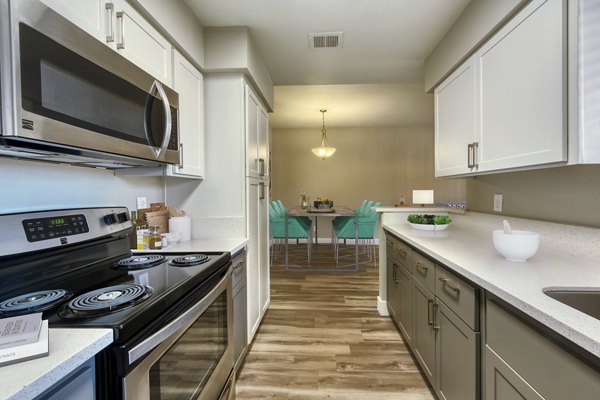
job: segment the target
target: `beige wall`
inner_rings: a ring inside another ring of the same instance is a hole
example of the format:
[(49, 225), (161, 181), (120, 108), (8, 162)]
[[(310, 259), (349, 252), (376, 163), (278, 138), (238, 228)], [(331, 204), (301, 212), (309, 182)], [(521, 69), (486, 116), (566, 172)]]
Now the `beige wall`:
[[(322, 160), (312, 154), (311, 149), (320, 143), (320, 129), (274, 129), (272, 133), (272, 199), (281, 199), (287, 207), (291, 208), (299, 203), (299, 196), (302, 189), (314, 200), (317, 196), (332, 199), (335, 204), (343, 204), (355, 208), (365, 199), (380, 201), (387, 205), (396, 204), (399, 196), (404, 195), (409, 202), (413, 189), (435, 189), (435, 201), (449, 201), (466, 200), (466, 183), (464, 179), (441, 180), (434, 178), (433, 126), (416, 126), (388, 128), (334, 128), (326, 130), (330, 145), (338, 149), (330, 159)], [(319, 229), (319, 237), (329, 237), (330, 230)], [(323, 225), (330, 227), (323, 217)]]
[(574, 166), (561, 167), (491, 175), (487, 175), (467, 179), (467, 196), (468, 208), (473, 211), (493, 213), (493, 193), (503, 193), (503, 214), (507, 215), (588, 226), (600, 227), (600, 165), (578, 165)]

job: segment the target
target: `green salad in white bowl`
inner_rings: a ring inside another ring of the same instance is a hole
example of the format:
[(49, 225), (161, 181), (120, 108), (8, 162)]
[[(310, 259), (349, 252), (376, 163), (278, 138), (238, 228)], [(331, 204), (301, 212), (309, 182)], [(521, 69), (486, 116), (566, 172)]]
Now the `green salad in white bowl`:
[(450, 217), (446, 215), (413, 214), (411, 214), (406, 218), (412, 229), (423, 230), (439, 231), (446, 230), (452, 221)]

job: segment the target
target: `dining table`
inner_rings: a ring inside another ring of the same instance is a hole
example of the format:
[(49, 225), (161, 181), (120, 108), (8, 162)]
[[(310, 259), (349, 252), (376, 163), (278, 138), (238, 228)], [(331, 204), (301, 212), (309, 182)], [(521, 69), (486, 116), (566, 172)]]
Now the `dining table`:
[(285, 270), (302, 271), (314, 271), (317, 269), (309, 268), (289, 268), (288, 229), (288, 218), (293, 217), (315, 217), (315, 245), (318, 245), (318, 217), (324, 217), (332, 218), (339, 217), (351, 217), (355, 219), (355, 258), (354, 269), (326, 268), (325, 269), (319, 268), (318, 271), (325, 272), (343, 271), (354, 272), (358, 271), (358, 258), (359, 253), (358, 244), (358, 215), (355, 211), (348, 207), (343, 205), (339, 205), (331, 208), (318, 208), (312, 207), (302, 208), (298, 206), (288, 211), (285, 215)]

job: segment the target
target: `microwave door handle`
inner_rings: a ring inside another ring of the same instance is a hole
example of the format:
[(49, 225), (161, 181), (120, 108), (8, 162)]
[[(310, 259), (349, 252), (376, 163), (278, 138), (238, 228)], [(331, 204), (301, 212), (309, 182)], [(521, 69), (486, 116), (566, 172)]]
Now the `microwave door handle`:
[(152, 144), (153, 140), (151, 136), (152, 129), (151, 124), (151, 107), (155, 94), (161, 99), (163, 106), (163, 112), (165, 113), (163, 137), (162, 143), (159, 148), (153, 147), (156, 159), (161, 159), (166, 151), (169, 141), (172, 122), (169, 102), (161, 83), (157, 80), (155, 80), (150, 89), (144, 110), (145, 118), (145, 133), (148, 144)]

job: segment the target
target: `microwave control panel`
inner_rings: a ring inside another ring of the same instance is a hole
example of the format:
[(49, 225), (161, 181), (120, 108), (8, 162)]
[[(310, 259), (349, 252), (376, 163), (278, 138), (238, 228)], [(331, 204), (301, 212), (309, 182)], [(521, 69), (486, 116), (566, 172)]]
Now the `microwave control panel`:
[(34, 242), (85, 233), (89, 232), (88, 222), (83, 214), (76, 214), (78, 215), (56, 216), (44, 218), (32, 219), (25, 219), (22, 222), (28, 242)]

